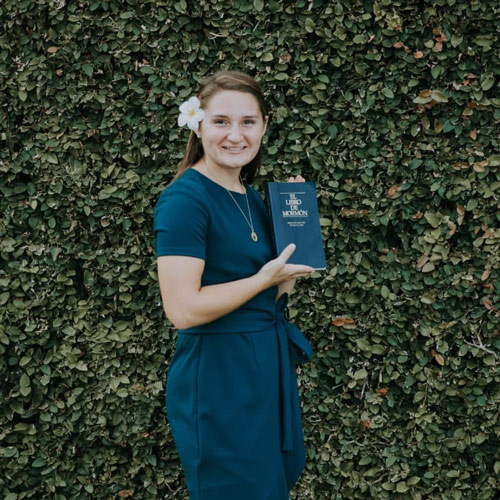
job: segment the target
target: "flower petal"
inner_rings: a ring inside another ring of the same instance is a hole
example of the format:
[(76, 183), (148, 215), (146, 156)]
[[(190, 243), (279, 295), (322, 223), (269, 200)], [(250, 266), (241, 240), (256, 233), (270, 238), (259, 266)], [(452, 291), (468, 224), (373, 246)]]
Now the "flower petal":
[(191, 107), (188, 101), (187, 101), (183, 103), (179, 106), (180, 113), (187, 113)]
[(196, 131), (198, 128), (198, 120), (195, 118), (191, 118), (187, 120), (187, 124), (190, 129)]
[(187, 112), (192, 109), (198, 109), (200, 106), (200, 102), (198, 98), (194, 96), (188, 100), (181, 104), (179, 108), (181, 112)]
[(192, 96), (188, 101), (193, 107), (198, 108), (199, 108), (201, 103), (200, 103), (199, 99), (195, 96)]
[(180, 127), (185, 126), (188, 121), (188, 115), (183, 113), (179, 115), (178, 120), (178, 124)]

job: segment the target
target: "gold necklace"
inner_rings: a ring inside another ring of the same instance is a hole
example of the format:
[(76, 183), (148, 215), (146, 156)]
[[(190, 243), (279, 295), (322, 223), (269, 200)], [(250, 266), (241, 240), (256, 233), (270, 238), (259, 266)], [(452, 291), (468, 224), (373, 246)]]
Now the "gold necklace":
[[(250, 221), (248, 219), (232, 194), (225, 186), (221, 186), (224, 187), (235, 203), (245, 219), (251, 230), (251, 237), (254, 242), (258, 242), (258, 238), (254, 228), (248, 201), (247, 190), (245, 190), (245, 195)], [(218, 179), (214, 176), (216, 178), (220, 185), (222, 185)], [(242, 180), (240, 175), (240, 182), (243, 184)]]

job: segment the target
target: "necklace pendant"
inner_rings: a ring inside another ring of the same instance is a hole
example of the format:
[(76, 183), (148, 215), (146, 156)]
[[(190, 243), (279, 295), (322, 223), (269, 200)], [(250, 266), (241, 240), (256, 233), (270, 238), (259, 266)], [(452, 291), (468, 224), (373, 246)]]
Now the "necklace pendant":
[(258, 240), (257, 233), (256, 235), (255, 231), (252, 231), (251, 233), (251, 237), (254, 242), (257, 242)]

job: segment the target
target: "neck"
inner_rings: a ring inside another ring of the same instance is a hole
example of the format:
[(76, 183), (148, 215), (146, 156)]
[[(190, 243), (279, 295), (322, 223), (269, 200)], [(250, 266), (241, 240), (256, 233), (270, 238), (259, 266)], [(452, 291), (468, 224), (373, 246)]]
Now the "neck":
[(212, 164), (207, 164), (206, 159), (203, 159), (200, 166), (204, 173), (206, 174), (218, 183), (230, 190), (241, 192), (244, 188), (243, 184), (240, 180), (240, 174), (243, 167), (229, 168), (222, 168)]

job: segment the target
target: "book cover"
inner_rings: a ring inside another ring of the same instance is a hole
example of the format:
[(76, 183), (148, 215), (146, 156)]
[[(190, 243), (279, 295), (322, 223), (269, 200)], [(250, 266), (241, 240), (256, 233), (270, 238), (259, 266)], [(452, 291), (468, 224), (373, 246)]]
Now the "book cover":
[(266, 201), (270, 215), (273, 232), (275, 256), (279, 255), (288, 244), (293, 243), (297, 246), (287, 263), (308, 265), (316, 269), (326, 269), (326, 261), (323, 246), (316, 192), (315, 182), (308, 182), (269, 182), (265, 184)]

